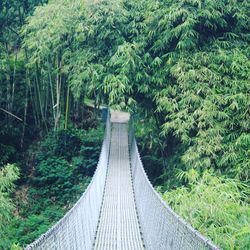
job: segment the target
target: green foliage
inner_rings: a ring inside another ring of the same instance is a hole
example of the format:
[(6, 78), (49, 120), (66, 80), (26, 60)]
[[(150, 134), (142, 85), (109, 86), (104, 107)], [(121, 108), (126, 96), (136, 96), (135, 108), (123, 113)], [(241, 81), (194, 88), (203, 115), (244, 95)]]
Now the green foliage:
[(16, 152), (15, 148), (13, 146), (5, 145), (1, 143), (0, 144), (0, 155), (2, 155), (2, 156), (0, 160), (0, 166), (3, 166), (7, 161), (8, 163), (9, 159), (13, 158)]
[(45, 232), (56, 222), (63, 216), (66, 211), (60, 207), (58, 206), (50, 206), (46, 208), (45, 207), (43, 212), (39, 214), (35, 214), (30, 213), (27, 218), (23, 219), (19, 217), (14, 218), (11, 222), (11, 224), (8, 229), (9, 230), (8, 232), (10, 236), (11, 242), (17, 242), (22, 245), (26, 245), (29, 242), (31, 242)]
[[(174, 112), (169, 112), (166, 118), (168, 121), (163, 124), (163, 134), (173, 133), (183, 143), (187, 144), (187, 149), (182, 158), (183, 162), (189, 167), (204, 168), (211, 166), (224, 170), (227, 168), (228, 173), (233, 172), (241, 178), (247, 180), (249, 174), (247, 170), (249, 166), (247, 147), (249, 149), (249, 144), (246, 139), (246, 134), (249, 129), (249, 115), (245, 108), (249, 105), (247, 76), (249, 75), (242, 73), (250, 70), (249, 63), (247, 59), (240, 50), (236, 49), (226, 53), (222, 50), (206, 54), (199, 52), (193, 56), (193, 59), (179, 61), (177, 65), (173, 67), (173, 73), (177, 79), (178, 84), (174, 86), (176, 95), (175, 107)], [(238, 75), (233, 71), (231, 66), (223, 69), (227, 71), (222, 76), (223, 66), (219, 69), (216, 63), (217, 59), (219, 63), (231, 65), (233, 59), (235, 65), (244, 65), (245, 69)], [(167, 89), (163, 96), (158, 99), (159, 107), (165, 109), (165, 101), (169, 98)], [(232, 105), (237, 104), (237, 97), (240, 98), (242, 109), (234, 109)], [(239, 146), (242, 138), (245, 138), (244, 146)], [(237, 77), (237, 81), (233, 78)]]
[[(81, 146), (80, 153), (80, 157), (82, 157), (83, 163), (82, 161), (82, 166), (79, 166), (78, 171), (85, 176), (92, 176), (94, 173), (99, 157), (101, 149), (101, 146), (104, 134), (103, 131), (104, 131), (102, 126), (101, 126), (96, 129), (91, 129), (86, 132), (85, 133), (83, 140), (83, 145)], [(76, 165), (79, 165), (79, 157), (78, 160), (78, 164)]]
[[(14, 227), (10, 230), (10, 234), (14, 234), (15, 235), (11, 235), (12, 240), (18, 242), (23, 245), (24, 244), (31, 241), (36, 238), (47, 230), (51, 225), (46, 217), (42, 215), (38, 215), (34, 214), (29, 216), (24, 220), (17, 218), (12, 221), (12, 227)], [(16, 228), (16, 230), (12, 229)]]
[(84, 131), (79, 130), (75, 129), (72, 129), (68, 130), (60, 130), (55, 132), (51, 132), (47, 137), (41, 144), (41, 150), (42, 151), (38, 152), (37, 158), (38, 162), (45, 160), (52, 156), (52, 155), (56, 157), (62, 157), (68, 160), (71, 160), (72, 156), (76, 154), (79, 150), (83, 142), (84, 138)]
[[(32, 241), (45, 232), (63, 216), (69, 208), (73, 205), (83, 192), (89, 183), (92, 176), (95, 170), (99, 156), (103, 134), (103, 126), (99, 125), (97, 129), (81, 130), (77, 129), (61, 130), (50, 132), (37, 146), (30, 149), (29, 154), (32, 160), (29, 173), (29, 178), (26, 177), (28, 183), (24, 185), (20, 186), (15, 198), (17, 209), (16, 215), (11, 219), (13, 208), (9, 200), (6, 200), (10, 206), (4, 210), (8, 215), (9, 220), (4, 232), (6, 236), (5, 240), (0, 242), (0, 248), (8, 249), (12, 245), (18, 244), (24, 246)], [(11, 189), (11, 182), (7, 188)], [(7, 178), (10, 179), (10, 173)]]
[[(141, 127), (147, 132), (142, 135), (138, 132), (143, 152), (149, 155), (153, 153), (152, 159), (156, 157), (160, 166), (162, 185), (169, 183), (177, 169), (189, 169), (193, 167), (201, 171), (204, 169), (212, 167), (229, 176), (249, 181), (249, 146), (248, 138), (250, 122), (248, 108), (249, 104), (249, 77), (250, 67), (249, 62), (248, 31), (247, 2), (210, 1), (180, 1), (158, 2), (154, 5), (143, 5), (141, 19), (137, 19), (138, 24), (143, 21), (144, 29), (138, 29), (138, 35), (133, 38), (133, 53), (129, 53), (129, 48), (124, 43), (127, 53), (117, 53), (112, 65), (116, 67), (116, 75), (117, 79), (125, 70), (127, 78), (125, 87), (119, 89), (111, 84), (112, 93), (111, 102), (120, 103), (112, 97), (122, 95), (125, 100), (133, 99), (137, 106), (135, 112), (140, 114), (140, 119), (146, 120)], [(130, 60), (134, 61), (135, 68), (126, 70)], [(131, 9), (136, 12), (136, 4)]]
[[(54, 204), (65, 206), (65, 204), (70, 205), (70, 201), (75, 201), (86, 187), (89, 182), (90, 178), (93, 174), (98, 160), (101, 147), (101, 143), (103, 135), (103, 127), (101, 126), (97, 129), (91, 129), (87, 131), (74, 129), (68, 130), (61, 130), (50, 133), (45, 140), (41, 143), (39, 151), (36, 158), (36, 166), (34, 176), (31, 181), (33, 188), (29, 192), (31, 203), (30, 205), (35, 213), (40, 213), (48, 207)], [(37, 200), (42, 200), (38, 202)]]
[(11, 249), (12, 250), (22, 250), (22, 246), (21, 248), (19, 244), (14, 244), (16, 243), (12, 244)]
[(174, 190), (165, 192), (163, 197), (173, 208), (176, 212), (190, 223), (199, 231), (210, 238), (223, 249), (249, 249), (250, 245), (250, 208), (246, 201), (248, 187), (239, 182), (237, 179), (230, 179), (219, 176), (210, 171), (205, 171), (201, 176), (195, 169), (191, 169), (187, 172), (182, 172), (179, 174), (179, 178), (185, 179), (187, 183), (187, 186), (183, 186)]
[[(66, 53), (70, 48), (74, 34), (75, 30), (75, 26), (79, 24), (79, 18), (81, 18), (81, 12), (83, 9), (83, 5), (74, 0), (74, 3), (70, 3), (70, 1), (54, 1), (47, 5), (41, 6), (35, 9), (34, 16), (32, 16), (27, 19), (28, 23), (24, 27), (22, 32), (24, 36), (24, 46), (33, 52), (29, 62), (31, 63), (42, 63), (45, 59), (44, 66), (49, 67), (49, 56), (51, 52), (55, 54), (62, 52)], [(59, 70), (58, 68), (54, 70)]]
[(2, 168), (0, 168), (0, 240), (1, 238), (0, 244), (0, 248), (3, 248), (6, 243), (7, 238), (6, 231), (6, 226), (11, 219), (12, 217), (12, 213), (15, 207), (11, 198), (10, 195), (14, 190), (15, 184), (14, 186), (14, 182), (19, 178), (19, 170), (15, 165), (11, 164), (8, 164)]
[(74, 169), (69, 164), (66, 160), (55, 157), (50, 157), (45, 161), (41, 161), (36, 168), (36, 172), (35, 177), (33, 180), (33, 184), (37, 189), (35, 193), (36, 195), (38, 194), (42, 197), (50, 197), (51, 200), (55, 201), (59, 199), (63, 203), (68, 201), (73, 194), (75, 194), (74, 177), (73, 173)]
[[(56, 0), (36, 8), (34, 15), (29, 17), (23, 28), (17, 44), (23, 39), (23, 47), (18, 54), (12, 49), (14, 42), (6, 43), (2, 42), (0, 49), (0, 103), (7, 111), (12, 112), (24, 118), (24, 125), (17, 128), (9, 115), (1, 113), (1, 151), (4, 155), (0, 164), (5, 164), (16, 153), (16, 147), (35, 127), (46, 131), (53, 126), (57, 132), (51, 133), (41, 145), (40, 151), (34, 158), (37, 167), (30, 172), (32, 188), (28, 191), (29, 201), (40, 216), (45, 205), (62, 203), (69, 199), (69, 193), (73, 191), (78, 195), (83, 187), (79, 186), (80, 182), (86, 183), (85, 176), (93, 175), (100, 144), (101, 132), (80, 132), (73, 129), (61, 130), (68, 127), (68, 116), (71, 121), (78, 122), (80, 117), (87, 119), (83, 110), (84, 97), (95, 99), (95, 106), (106, 100), (109, 105), (119, 109), (127, 109), (136, 113), (137, 135), (147, 172), (154, 184), (161, 185), (163, 190), (186, 185), (185, 191), (190, 203), (195, 198), (196, 187), (201, 187), (206, 196), (206, 190), (210, 190), (212, 206), (219, 202), (219, 208), (209, 222), (199, 229), (215, 240), (227, 248), (234, 247), (245, 248), (246, 233), (239, 228), (240, 219), (245, 223), (241, 213), (249, 213), (241, 195), (243, 187), (238, 183), (249, 183), (250, 114), (249, 81), (250, 72), (249, 53), (249, 1), (205, 0), (173, 0), (161, 1), (140, 0), (102, 1), (95, 3), (87, 3), (82, 1)], [(14, 32), (8, 33), (9, 28), (18, 27), (17, 9), (26, 10), (20, 17), (21, 22), (39, 1), (29, 1), (29, 8), (15, 1), (3, 1), (5, 17), (0, 13), (0, 25), (4, 25), (5, 34), (1, 38), (13, 40)], [(225, 195), (226, 208), (221, 206), (218, 195), (212, 187), (212, 183), (223, 190), (230, 189), (232, 199)], [(194, 169), (198, 179), (186, 181), (175, 177), (180, 170)], [(230, 220), (235, 217), (235, 230), (220, 220), (224, 216)], [(203, 206), (198, 217), (203, 220), (209, 212)], [(218, 176), (222, 173), (225, 178), (217, 177), (204, 170), (213, 169)], [(231, 179), (235, 181), (240, 191), (233, 189)], [(8, 21), (11, 14), (15, 17), (8, 28)], [(217, 220), (223, 225), (222, 234), (217, 224)], [(14, 138), (16, 142), (11, 144), (4, 142)], [(221, 233), (221, 241), (217, 237), (216, 233)], [(214, 232), (209, 225), (216, 225)], [(41, 202), (37, 202), (37, 197), (41, 198)], [(195, 224), (197, 228), (202, 226)]]

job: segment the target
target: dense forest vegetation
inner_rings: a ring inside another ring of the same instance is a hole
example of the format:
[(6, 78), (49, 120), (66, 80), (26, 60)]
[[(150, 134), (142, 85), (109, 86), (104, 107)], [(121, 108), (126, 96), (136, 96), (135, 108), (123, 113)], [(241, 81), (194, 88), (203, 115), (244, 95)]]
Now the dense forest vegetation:
[(96, 108), (103, 102), (116, 109), (126, 109), (133, 114), (139, 146), (146, 170), (153, 184), (175, 211), (223, 249), (250, 249), (249, 171), (250, 167), (250, 63), (249, 56), (250, 2), (245, 0), (144, 0), (96, 1), (92, 3), (76, 0), (37, 0), (9, 1), (0, 1), (0, 215), (0, 249), (16, 249), (32, 241), (63, 216), (84, 190), (92, 175), (97, 161), (104, 128), (97, 118), (97, 111), (85, 107), (86, 100), (92, 99)]

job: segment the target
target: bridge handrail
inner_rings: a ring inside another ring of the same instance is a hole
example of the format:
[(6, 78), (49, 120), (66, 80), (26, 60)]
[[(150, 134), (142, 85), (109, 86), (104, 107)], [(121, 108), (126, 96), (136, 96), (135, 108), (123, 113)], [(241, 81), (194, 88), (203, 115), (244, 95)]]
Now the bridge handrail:
[(185, 221), (171, 209), (155, 190), (150, 182), (144, 169), (138, 149), (132, 126), (130, 123), (129, 136), (131, 167), (137, 212), (139, 217), (143, 239), (146, 249), (151, 250), (163, 250), (168, 249), (175, 250), (184, 249), (188, 250), (195, 249), (199, 250), (204, 249), (215, 250), (219, 250), (219, 248), (193, 228), (190, 224)]
[[(72, 208), (52, 227), (45, 233), (43, 234), (36, 240), (25, 248), (26, 250), (37, 249), (91, 249), (93, 245), (98, 223), (106, 177), (110, 145), (111, 128), (109, 111), (108, 113), (106, 124), (105, 134), (99, 159), (96, 170), (92, 179), (86, 190)], [(71, 237), (73, 233), (74, 237)]]

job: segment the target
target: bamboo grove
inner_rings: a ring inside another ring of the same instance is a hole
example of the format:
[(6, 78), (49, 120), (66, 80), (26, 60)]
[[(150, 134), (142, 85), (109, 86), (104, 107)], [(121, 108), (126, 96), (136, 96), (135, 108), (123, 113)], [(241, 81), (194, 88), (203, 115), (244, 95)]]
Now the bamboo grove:
[[(175, 210), (195, 227), (225, 249), (249, 249), (250, 235), (249, 182), (250, 156), (250, 70), (249, 49), (250, 3), (246, 0), (120, 0), (90, 1), (68, 0), (34, 1), (12, 1), (1, 1), (0, 30), (0, 82), (1, 134), (5, 136), (12, 133), (17, 133), (16, 145), (22, 149), (26, 139), (32, 137), (32, 133), (46, 134), (53, 130), (67, 129), (80, 119), (85, 119), (83, 112), (85, 99), (93, 99), (96, 107), (104, 103), (114, 108), (127, 110), (134, 114), (138, 141), (147, 171), (151, 180), (159, 191)], [(6, 145), (1, 142), (3, 155), (0, 164), (7, 164), (12, 154)]]

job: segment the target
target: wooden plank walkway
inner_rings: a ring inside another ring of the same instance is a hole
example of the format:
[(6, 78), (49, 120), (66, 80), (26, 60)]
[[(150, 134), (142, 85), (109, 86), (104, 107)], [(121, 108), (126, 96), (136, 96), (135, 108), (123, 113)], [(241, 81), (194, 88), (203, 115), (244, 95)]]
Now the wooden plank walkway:
[(122, 114), (113, 113), (113, 118), (111, 114), (111, 121), (116, 122), (112, 124), (111, 145), (109, 163), (105, 188), (99, 223), (98, 226), (94, 246), (94, 250), (137, 250), (144, 249), (135, 204), (132, 182), (131, 172), (128, 148), (128, 144), (127, 119), (126, 115)]

